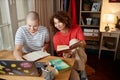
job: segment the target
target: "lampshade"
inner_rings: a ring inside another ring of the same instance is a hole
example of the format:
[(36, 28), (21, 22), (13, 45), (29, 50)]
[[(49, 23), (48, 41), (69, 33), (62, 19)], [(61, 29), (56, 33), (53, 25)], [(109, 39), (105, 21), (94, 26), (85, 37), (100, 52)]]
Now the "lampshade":
[(113, 14), (104, 14), (103, 16), (103, 20), (101, 20), (105, 23), (110, 24), (115, 24), (116, 22), (116, 16)]

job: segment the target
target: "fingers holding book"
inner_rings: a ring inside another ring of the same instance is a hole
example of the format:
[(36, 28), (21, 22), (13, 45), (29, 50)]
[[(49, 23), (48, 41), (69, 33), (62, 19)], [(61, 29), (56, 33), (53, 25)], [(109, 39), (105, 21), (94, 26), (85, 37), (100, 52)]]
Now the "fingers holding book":
[(72, 56), (72, 52), (70, 51), (71, 52), (63, 53), (63, 57), (66, 58), (71, 58)]

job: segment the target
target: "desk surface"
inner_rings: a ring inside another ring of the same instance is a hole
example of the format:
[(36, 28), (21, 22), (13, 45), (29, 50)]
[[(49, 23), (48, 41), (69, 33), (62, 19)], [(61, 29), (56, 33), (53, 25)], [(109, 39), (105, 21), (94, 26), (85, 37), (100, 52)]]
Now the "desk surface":
[[(37, 77), (23, 76), (14, 76), (4, 75), (0, 75), (0, 78), (3, 78), (7, 80), (43, 80), (43, 77)], [(0, 51), (0, 59), (14, 60), (15, 60), (15, 59), (12, 53), (14, 53), (12, 51), (4, 50), (2, 51)], [(67, 70), (67, 71), (60, 73), (59, 74), (55, 76), (55, 80), (69, 80), (69, 75), (70, 77), (71, 70)], [(48, 60), (53, 59), (59, 58), (54, 56), (53, 56), (49, 56), (45, 58), (44, 58), (38, 61), (43, 62), (48, 62)], [(66, 59), (62, 58), (63, 60), (67, 62), (70, 66), (73, 66), (74, 64), (74, 59), (70, 59), (68, 58)]]

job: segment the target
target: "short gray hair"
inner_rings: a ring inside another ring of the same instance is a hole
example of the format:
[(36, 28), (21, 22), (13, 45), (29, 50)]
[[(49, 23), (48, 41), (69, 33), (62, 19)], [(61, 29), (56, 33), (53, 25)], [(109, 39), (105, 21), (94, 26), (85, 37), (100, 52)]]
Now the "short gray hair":
[(30, 11), (27, 15), (26, 19), (37, 20), (39, 20), (39, 14), (38, 13), (34, 11)]

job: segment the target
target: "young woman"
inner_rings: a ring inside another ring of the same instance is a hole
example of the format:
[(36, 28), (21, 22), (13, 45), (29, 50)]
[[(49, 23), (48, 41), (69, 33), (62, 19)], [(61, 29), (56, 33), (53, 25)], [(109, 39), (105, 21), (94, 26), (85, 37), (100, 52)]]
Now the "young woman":
[[(78, 25), (71, 24), (71, 19), (67, 13), (62, 11), (60, 11), (58, 12), (52, 16), (50, 20), (50, 24), (52, 25), (55, 30), (57, 30), (57, 31), (53, 37), (53, 41), (54, 47), (58, 56), (60, 57), (71, 58), (69, 57), (75, 58), (76, 62), (75, 61), (74, 72), (77, 70), (78, 72), (80, 71), (84, 71), (85, 69), (85, 64), (87, 60), (87, 57), (85, 51), (84, 53), (84, 49), (86, 45), (85, 39), (82, 31), (80, 26)], [(57, 51), (57, 47), (60, 45), (69, 45), (72, 44), (70, 47), (70, 49), (69, 50)], [(76, 80), (75, 78), (74, 80)], [(73, 74), (72, 75), (73, 77)]]

